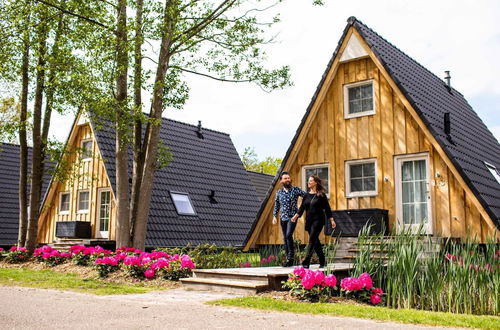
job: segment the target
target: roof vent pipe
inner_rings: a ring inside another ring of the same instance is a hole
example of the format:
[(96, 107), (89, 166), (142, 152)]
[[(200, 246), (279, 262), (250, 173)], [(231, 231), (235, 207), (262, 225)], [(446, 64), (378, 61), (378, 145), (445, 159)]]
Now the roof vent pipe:
[(451, 80), (450, 71), (445, 71), (445, 76), (444, 78), (448, 87), (451, 87)]
[(449, 112), (445, 112), (444, 115), (444, 131), (447, 136), (448, 137), (449, 137), (451, 133), (451, 129), (450, 114)]
[(202, 131), (202, 127), (201, 120), (198, 121), (197, 132), (196, 131), (198, 138), (203, 139), (204, 139), (203, 133)]

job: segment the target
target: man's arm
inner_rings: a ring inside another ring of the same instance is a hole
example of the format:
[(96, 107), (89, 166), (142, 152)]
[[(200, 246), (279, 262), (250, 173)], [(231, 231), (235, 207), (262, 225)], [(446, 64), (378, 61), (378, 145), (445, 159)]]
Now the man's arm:
[(276, 224), (277, 222), (277, 218), (280, 208), (280, 203), (278, 193), (277, 191), (275, 198), (275, 204), (273, 212), (273, 224)]
[(308, 193), (300, 188), (296, 187), (298, 191), (298, 195), (302, 197), (303, 197)]

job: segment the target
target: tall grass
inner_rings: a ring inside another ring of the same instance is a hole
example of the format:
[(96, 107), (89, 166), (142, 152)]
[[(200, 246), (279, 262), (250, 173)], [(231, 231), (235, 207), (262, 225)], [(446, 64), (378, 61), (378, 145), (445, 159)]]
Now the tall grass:
[(369, 272), (373, 277), (375, 285), (385, 288), (386, 294), (386, 306), (394, 308), (410, 308), (457, 313), (500, 315), (500, 264), (499, 245), (494, 239), (490, 239), (486, 244), (479, 244), (473, 239), (460, 243), (454, 240), (446, 240), (438, 241), (426, 235), (420, 230), (415, 233), (408, 230), (397, 233), (392, 233), (389, 238), (382, 235), (369, 235), (369, 228), (363, 228), (359, 235), (358, 244), (360, 251), (356, 259), (352, 275), (356, 276), (363, 272)]

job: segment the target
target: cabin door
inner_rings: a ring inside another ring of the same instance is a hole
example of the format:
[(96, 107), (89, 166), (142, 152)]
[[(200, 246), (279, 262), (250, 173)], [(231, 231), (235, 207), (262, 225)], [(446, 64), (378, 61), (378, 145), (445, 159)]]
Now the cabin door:
[(98, 193), (98, 205), (97, 212), (98, 226), (97, 237), (102, 238), (109, 238), (109, 227), (111, 204), (111, 194), (110, 189), (100, 189)]
[(418, 154), (416, 155), (407, 155), (395, 157), (396, 191), (396, 219), (398, 230), (409, 229), (415, 232), (422, 228), (423, 233), (432, 234), (431, 203), (430, 182), (429, 159), (428, 154)]

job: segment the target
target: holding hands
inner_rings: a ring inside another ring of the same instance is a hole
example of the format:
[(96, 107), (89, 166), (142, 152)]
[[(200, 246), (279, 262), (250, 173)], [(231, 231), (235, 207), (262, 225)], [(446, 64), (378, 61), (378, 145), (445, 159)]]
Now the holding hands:
[(296, 213), (291, 219), (292, 222), (296, 222), (299, 217), (298, 213), (297, 215)]

